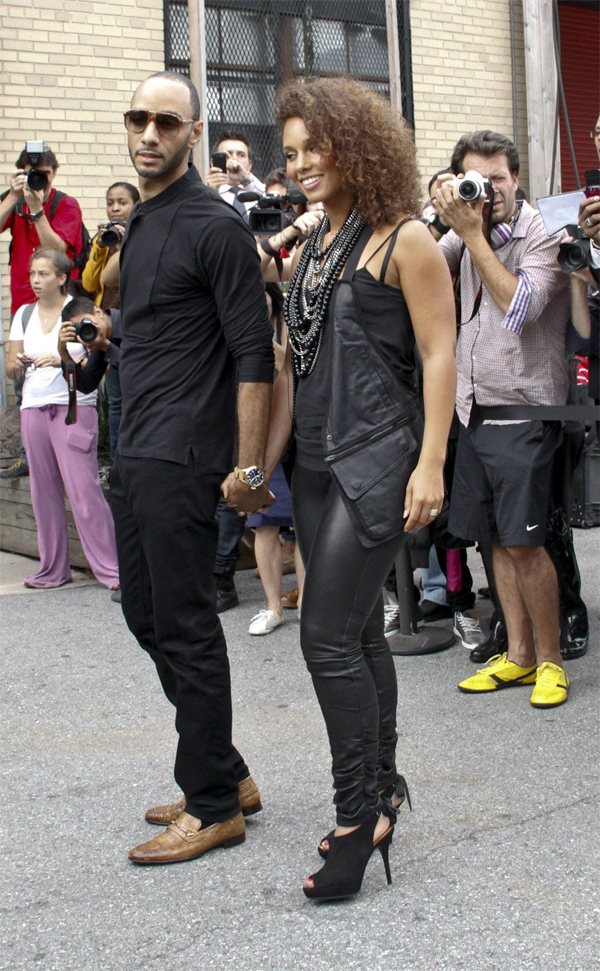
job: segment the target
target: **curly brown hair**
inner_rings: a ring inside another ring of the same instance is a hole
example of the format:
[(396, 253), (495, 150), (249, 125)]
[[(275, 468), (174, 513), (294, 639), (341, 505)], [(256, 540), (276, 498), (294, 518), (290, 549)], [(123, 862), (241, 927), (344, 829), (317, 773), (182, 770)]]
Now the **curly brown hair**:
[(348, 77), (289, 82), (278, 91), (275, 108), (276, 120), (282, 130), (287, 119), (298, 117), (302, 119), (316, 148), (325, 155), (332, 155), (346, 185), (354, 195), (356, 208), (370, 226), (394, 223), (401, 213), (416, 214), (420, 213), (420, 198), (421, 190), (414, 142), (409, 127), (384, 99), (363, 84)]

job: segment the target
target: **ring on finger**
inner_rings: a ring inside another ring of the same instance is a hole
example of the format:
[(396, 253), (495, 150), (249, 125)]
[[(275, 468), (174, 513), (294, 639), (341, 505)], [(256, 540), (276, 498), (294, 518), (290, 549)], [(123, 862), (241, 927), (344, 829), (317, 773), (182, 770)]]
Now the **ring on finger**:
[(429, 516), (432, 517), (437, 516), (439, 512), (440, 511), (436, 508), (431, 508), (429, 511)]
[(586, 226), (587, 224), (589, 228), (590, 226), (591, 228), (592, 224), (590, 217), (586, 217)]

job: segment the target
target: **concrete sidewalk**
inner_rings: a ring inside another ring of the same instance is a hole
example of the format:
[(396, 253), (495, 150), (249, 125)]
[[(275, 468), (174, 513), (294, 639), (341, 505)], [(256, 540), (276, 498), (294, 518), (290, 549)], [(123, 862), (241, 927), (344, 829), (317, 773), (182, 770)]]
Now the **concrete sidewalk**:
[[(261, 790), (265, 812), (248, 820), (246, 844), (177, 866), (138, 868), (127, 862), (127, 850), (160, 831), (143, 822), (146, 808), (178, 797), (171, 773), (175, 740), (172, 710), (162, 694), (152, 664), (132, 639), (109, 592), (84, 575), (58, 591), (24, 593), (20, 584), (33, 562), (0, 554), (0, 583), (3, 641), (1, 766), (3, 778), (0, 967), (3, 971), (213, 971), (591, 971), (598, 967), (598, 707), (599, 605), (597, 557), (600, 529), (575, 533), (592, 625), (592, 646), (586, 657), (567, 665), (572, 682), (571, 700), (561, 708), (541, 712), (530, 707), (528, 687), (486, 696), (464, 696), (455, 685), (474, 669), (460, 644), (435, 656), (396, 658), (399, 681), (399, 767), (410, 783), (414, 812), (401, 811), (391, 854), (393, 885), (387, 889), (380, 857), (371, 860), (359, 898), (336, 905), (316, 905), (301, 894), (302, 878), (320, 866), (315, 845), (334, 823), (328, 745), (321, 716), (300, 651), (294, 610), (287, 624), (265, 638), (247, 635), (250, 618), (264, 605), (259, 581), (247, 572), (237, 577), (242, 606), (222, 616), (231, 658), (236, 739)], [(484, 583), (477, 554), (469, 553), (477, 587)]]

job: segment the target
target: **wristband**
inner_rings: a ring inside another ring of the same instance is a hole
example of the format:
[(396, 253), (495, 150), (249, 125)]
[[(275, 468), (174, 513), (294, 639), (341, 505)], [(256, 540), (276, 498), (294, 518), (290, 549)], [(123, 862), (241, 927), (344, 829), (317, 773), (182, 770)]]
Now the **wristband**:
[(429, 225), (438, 233), (441, 235), (445, 235), (448, 231), (449, 233), (451, 227), (443, 224), (438, 213), (436, 213), (434, 218), (429, 221)]
[(30, 212), (29, 217), (31, 222), (37, 222), (44, 214), (44, 210), (43, 208), (40, 210), (35, 214)]
[(294, 230), (295, 234), (294, 238), (296, 239), (300, 236), (302, 235), (302, 230), (298, 227), (296, 225), (294, 221), (290, 226), (286, 227), (286, 230), (290, 228)]
[(268, 237), (260, 238), (260, 246), (263, 251), (269, 256), (274, 258), (279, 257), (280, 251), (274, 249), (271, 245)]

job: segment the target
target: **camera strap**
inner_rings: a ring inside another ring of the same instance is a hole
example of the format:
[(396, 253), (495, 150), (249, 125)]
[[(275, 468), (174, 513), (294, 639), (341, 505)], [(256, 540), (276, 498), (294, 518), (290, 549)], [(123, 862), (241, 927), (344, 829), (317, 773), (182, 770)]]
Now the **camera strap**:
[[(487, 230), (490, 246), (495, 250), (507, 244), (512, 239), (514, 232), (514, 228), (521, 212), (521, 203), (517, 201), (517, 207), (515, 212), (509, 223), (501, 223), (494, 226), (491, 225), (493, 210), (492, 206), (489, 207)], [(474, 302), (473, 310), (470, 317), (465, 323), (469, 323), (476, 315), (479, 310), (482, 298), (482, 285), (480, 282), (480, 287)], [(460, 256), (461, 262), (465, 251), (465, 245), (463, 242), (463, 246)]]
[(70, 425), (77, 422), (77, 399), (76, 376), (76, 366), (74, 360), (70, 359), (65, 366), (65, 370), (68, 389), (68, 411), (65, 420), (65, 425)]

